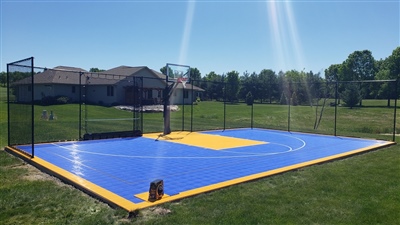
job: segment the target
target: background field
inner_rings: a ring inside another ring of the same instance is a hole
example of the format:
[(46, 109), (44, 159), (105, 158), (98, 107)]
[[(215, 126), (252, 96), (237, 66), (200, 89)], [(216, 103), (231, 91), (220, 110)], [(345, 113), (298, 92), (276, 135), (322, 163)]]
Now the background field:
[[(336, 161), (310, 167), (226, 188), (213, 192), (129, 214), (122, 210), (112, 208), (63, 183), (56, 179), (39, 171), (5, 152), (0, 150), (0, 221), (4, 224), (126, 224), (305, 224), (400, 224), (400, 147), (396, 145), (391, 147)], [(338, 107), (338, 135), (347, 135), (391, 140), (391, 136), (384, 133), (391, 132), (393, 117), (393, 108), (385, 108), (385, 101), (370, 100), (363, 101), (364, 107), (350, 110), (344, 107)], [(37, 140), (59, 139), (78, 139), (76, 116), (78, 106), (71, 104), (47, 107), (37, 106), (35, 112), (39, 116), (43, 109), (54, 110), (58, 118), (56, 121), (37, 121), (38, 133)], [(333, 107), (326, 108), (319, 128), (314, 131), (315, 107), (303, 106), (291, 107), (291, 129), (299, 131), (332, 134), (333, 118)], [(288, 106), (256, 104), (254, 108), (254, 126), (286, 130), (288, 126), (287, 119)], [(223, 126), (223, 102), (202, 102), (193, 107), (194, 122), (193, 126), (194, 130), (201, 130)], [(251, 108), (244, 104), (227, 105), (226, 127), (250, 127), (249, 115)], [(0, 140), (1, 150), (7, 143), (7, 120), (4, 88), (0, 88)], [(162, 130), (162, 113), (150, 113), (144, 115), (145, 132)], [(119, 111), (113, 108), (91, 106), (92, 117), (107, 118), (117, 115), (124, 117), (128, 112)], [(185, 109), (172, 114), (171, 118), (173, 129), (180, 129), (182, 125), (182, 114), (191, 115), (191, 107), (185, 106)], [(191, 124), (185, 118), (184, 126), (187, 130)], [(94, 129), (108, 129), (109, 124), (102, 124), (106, 127)]]

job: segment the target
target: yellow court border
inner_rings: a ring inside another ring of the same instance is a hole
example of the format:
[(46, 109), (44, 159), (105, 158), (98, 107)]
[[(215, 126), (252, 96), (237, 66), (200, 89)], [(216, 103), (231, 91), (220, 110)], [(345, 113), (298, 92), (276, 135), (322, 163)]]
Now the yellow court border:
[(136, 209), (136, 204), (114, 193), (80, 177), (65, 170), (36, 156), (32, 158), (26, 154), (17, 149), (7, 146), (5, 150), (11, 151), (11, 153), (20, 157), (32, 165), (45, 170), (50, 173), (67, 182), (85, 191), (92, 195), (96, 196), (113, 205), (116, 205), (128, 211), (132, 211)]
[[(359, 149), (322, 158), (288, 166), (255, 174), (234, 179), (206, 186), (182, 192), (178, 194), (170, 196), (167, 195), (158, 201), (152, 202), (146, 201), (139, 203), (134, 203), (93, 183), (71, 173), (48, 162), (37, 157), (32, 158), (21, 152), (20, 150), (7, 146), (6, 150), (20, 157), (36, 167), (42, 168), (52, 173), (61, 179), (83, 190), (92, 195), (100, 198), (111, 205), (116, 205), (128, 211), (132, 211), (149, 207), (173, 201), (211, 191), (237, 184), (270, 176), (312, 165), (334, 160), (335, 159), (343, 158), (348, 156), (389, 146), (396, 144), (395, 142), (388, 142), (384, 144), (378, 144), (364, 148)], [(141, 197), (146, 196), (145, 193), (140, 193)]]

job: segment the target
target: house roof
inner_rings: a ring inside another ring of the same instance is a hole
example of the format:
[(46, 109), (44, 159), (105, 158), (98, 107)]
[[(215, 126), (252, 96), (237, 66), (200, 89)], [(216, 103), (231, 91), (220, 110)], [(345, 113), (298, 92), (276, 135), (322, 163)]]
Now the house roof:
[(76, 67), (62, 66), (58, 66), (53, 68), (55, 70), (62, 70), (69, 71), (84, 72), (88, 72), (84, 69)]
[[(86, 79), (92, 85), (112, 85), (122, 80), (128, 76), (135, 76), (139, 71), (146, 70), (152, 74), (153, 74), (155, 78), (159, 78), (162, 82), (166, 83), (166, 75), (151, 69), (146, 66), (131, 67), (129, 66), (121, 66), (110, 69), (102, 72), (97, 73), (92, 73), (85, 70), (81, 68), (64, 66), (58, 66), (51, 69), (46, 69), (42, 72), (34, 75), (34, 80), (35, 84), (79, 84), (79, 77), (81, 77), (81, 84), (86, 83)], [(29, 77), (24, 79), (13, 83), (15, 84), (27, 84)], [(200, 91), (205, 91), (197, 86), (193, 86), (193, 90)], [(187, 83), (185, 89), (190, 90), (192, 89), (192, 85)], [(90, 76), (80, 76), (80, 72), (84, 72), (86, 74), (90, 74)], [(176, 88), (180, 89), (183, 88), (183, 84), (178, 84)]]
[[(191, 90), (193, 89), (195, 91), (205, 91), (205, 90), (201, 88), (194, 85), (192, 85), (189, 83), (187, 83), (185, 88), (184, 89), (187, 90)], [(179, 83), (176, 88), (179, 89), (183, 89), (183, 88), (183, 84), (181, 83)]]
[(165, 75), (161, 73), (151, 69), (146, 66), (131, 67), (129, 66), (118, 66), (120, 67), (116, 67), (103, 72), (101, 73), (107, 74), (111, 74), (127, 76), (133, 76), (137, 73), (142, 70), (147, 70), (153, 74), (156, 78), (165, 79), (166, 77)]
[[(79, 72), (87, 72), (87, 71), (81, 68), (62, 66), (58, 66), (52, 69), (46, 69), (42, 72), (41, 72), (34, 74), (34, 83), (37, 84), (79, 84)], [(30, 83), (30, 79), (29, 77), (13, 83), (14, 84), (25, 84)], [(84, 78), (82, 76), (82, 82), (85, 82)]]
[(148, 67), (142, 66), (136, 67), (124, 66), (120, 66), (102, 72), (102, 73), (107, 74), (114, 74), (118, 75), (129, 76), (136, 73), (141, 70)]

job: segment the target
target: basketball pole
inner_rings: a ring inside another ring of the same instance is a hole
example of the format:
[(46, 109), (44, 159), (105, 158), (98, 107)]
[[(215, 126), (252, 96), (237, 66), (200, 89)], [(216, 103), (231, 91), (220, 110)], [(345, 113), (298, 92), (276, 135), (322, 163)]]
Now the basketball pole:
[[(164, 128), (163, 135), (167, 135), (171, 133), (170, 116), (170, 99), (172, 95), (172, 94), (180, 82), (181, 83), (182, 83), (184, 89), (187, 81), (190, 76), (190, 66), (176, 64), (168, 63), (166, 65), (166, 83), (164, 91), (164, 103), (163, 110), (164, 124)], [(182, 72), (181, 70), (174, 70), (170, 69), (171, 65), (173, 67), (181, 67), (186, 68), (186, 72)], [(169, 84), (169, 77), (172, 76), (172, 84)]]
[(169, 85), (168, 84), (168, 75), (167, 77), (167, 83), (164, 92), (164, 105), (163, 109), (164, 123), (164, 130), (163, 135), (167, 135), (171, 133), (170, 120), (170, 106), (169, 108), (170, 102), (170, 98), (174, 90), (177, 86), (178, 84), (178, 82), (174, 82), (173, 84)]

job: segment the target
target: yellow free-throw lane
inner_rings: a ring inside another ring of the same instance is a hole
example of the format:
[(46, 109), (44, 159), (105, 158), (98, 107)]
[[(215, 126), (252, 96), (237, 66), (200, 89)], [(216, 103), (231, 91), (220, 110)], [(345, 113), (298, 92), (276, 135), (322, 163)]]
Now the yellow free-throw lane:
[(163, 140), (171, 142), (184, 144), (198, 147), (207, 148), (214, 150), (220, 150), (233, 148), (240, 147), (252, 146), (256, 145), (267, 144), (267, 142), (245, 139), (215, 135), (193, 132), (182, 131), (180, 132), (173, 132), (167, 135), (163, 135), (163, 133), (156, 133), (144, 134), (143, 137), (151, 138), (158, 140)]

